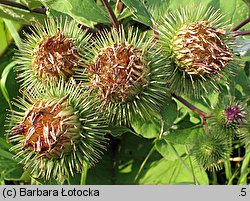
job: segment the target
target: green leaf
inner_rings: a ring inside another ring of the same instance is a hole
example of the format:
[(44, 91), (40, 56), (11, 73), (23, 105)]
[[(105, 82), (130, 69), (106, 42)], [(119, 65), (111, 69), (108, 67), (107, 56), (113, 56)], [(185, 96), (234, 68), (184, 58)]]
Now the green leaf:
[(114, 157), (113, 159), (114, 154), (109, 150), (110, 151), (106, 152), (102, 158), (94, 167), (89, 169), (88, 172), (86, 179), (86, 185), (109, 185), (114, 184), (114, 179), (115, 181), (114, 174)]
[[(156, 145), (155, 143), (156, 149), (164, 158), (172, 161), (178, 159), (178, 157), (174, 153), (172, 148), (170, 147), (169, 146), (165, 139), (159, 139), (161, 140), (157, 140)], [(177, 152), (179, 156), (181, 156), (185, 154), (186, 152), (185, 145), (181, 144), (173, 144), (173, 146)]]
[(16, 40), (18, 44), (20, 42), (18, 38), (19, 36), (17, 31), (21, 28), (20, 24), (17, 23), (9, 20), (0, 18), (0, 36), (1, 40), (0, 45), (0, 55), (6, 50), (8, 46), (11, 42), (12, 41), (12, 37), (14, 37), (14, 40)]
[(42, 7), (43, 3), (42, 5), (41, 1), (37, 0), (21, 0), (20, 2), (24, 5), (28, 7), (29, 9), (33, 9), (37, 8)]
[(70, 16), (83, 24), (87, 26), (92, 27), (97, 23), (108, 23), (110, 22), (108, 14), (104, 7), (96, 4), (97, 3), (93, 0), (83, 0), (85, 1), (79, 0), (42, 0), (43, 4), (50, 9), (52, 9), (66, 14)]
[[(96, 164), (94, 168), (89, 168), (86, 183), (88, 185), (107, 184), (105, 185), (116, 184), (136, 184), (135, 180), (134, 182), (135, 177), (139, 170), (141, 165), (148, 153), (151, 149), (153, 145), (152, 140), (145, 139), (129, 133), (126, 133), (120, 137), (120, 141), (114, 138), (111, 138), (110, 147), (101, 160)], [(154, 152), (147, 161), (142, 171), (141, 175), (144, 175), (147, 169), (152, 162), (160, 159), (162, 157), (156, 152)]]
[(8, 34), (5, 23), (4, 23), (3, 19), (0, 18), (0, 36), (1, 40), (0, 47), (0, 55), (5, 51), (9, 43), (11, 38), (7, 36), (9, 35)]
[[(181, 7), (192, 6), (192, 7), (197, 6), (201, 4), (201, 1), (199, 0), (170, 0), (169, 3), (169, 9), (171, 10), (175, 10)], [(202, 4), (205, 8), (211, 1), (212, 0), (203, 0), (202, 3)]]
[(19, 35), (18, 30), (20, 27), (20, 25), (17, 25), (17, 28), (15, 25), (12, 21), (5, 19), (4, 20), (4, 21), (9, 31), (9, 32), (14, 40), (17, 47), (20, 48), (21, 40), (20, 36)]
[(173, 100), (167, 99), (169, 100), (166, 100), (162, 107), (161, 112), (160, 111), (164, 125), (163, 129), (165, 130), (163, 131), (166, 131), (171, 128), (173, 124), (177, 117), (177, 105), (175, 101)]
[(170, 133), (163, 137), (163, 139), (165, 139), (174, 144), (180, 144), (184, 145), (191, 144), (198, 135), (203, 133), (204, 132), (204, 128), (202, 126), (200, 127), (194, 127), (186, 129), (178, 130), (172, 130)]
[[(120, 140), (120, 143), (115, 154), (115, 161), (114, 165), (115, 169), (114, 175), (116, 175), (115, 180), (115, 184), (137, 184), (134, 180), (143, 162), (152, 148), (153, 145), (152, 140), (144, 139), (146, 138), (141, 138), (131, 134), (126, 134), (125, 136), (124, 134)], [(155, 152), (151, 154), (143, 168), (140, 175), (144, 175), (147, 171), (151, 163), (155, 161), (160, 159), (162, 157), (156, 152)]]
[(150, 27), (153, 27), (152, 17), (145, 6), (145, 4), (140, 0), (122, 0), (123, 3), (130, 9), (134, 16), (134, 20), (135, 20)]
[(133, 128), (136, 133), (144, 137), (145, 138), (155, 138), (159, 136), (161, 129), (160, 123), (155, 119), (151, 118), (152, 119), (142, 119), (140, 115), (134, 115), (131, 122), (131, 127)]
[(0, 17), (15, 21), (21, 24), (30, 24), (36, 21), (44, 22), (44, 20), (46, 17), (46, 15), (37, 13), (31, 12), (28, 10), (18, 8), (7, 5), (1, 4), (0, 2)]
[(112, 127), (110, 128), (111, 134), (112, 136), (117, 137), (118, 137), (128, 132), (128, 133), (132, 133), (136, 135), (138, 134), (134, 132), (128, 128), (123, 126), (119, 127)]
[(24, 173), (23, 169), (21, 165), (18, 165), (9, 169), (5, 172), (4, 173), (4, 178), (5, 180), (14, 181), (18, 181), (22, 180), (22, 177)]
[(10, 99), (10, 98), (6, 85), (7, 78), (9, 73), (15, 65), (13, 61), (12, 63), (8, 64), (4, 69), (1, 76), (0, 85), (1, 90), (3, 95), (5, 99), (8, 103), (10, 108), (11, 108)]
[[(219, 7), (221, 10), (224, 15), (225, 13), (225, 20), (229, 20), (233, 25), (231, 26), (235, 26), (248, 17), (249, 11), (248, 5), (243, 2), (245, 1), (239, 0), (220, 0), (219, 2), (218, 0)], [(243, 29), (250, 29), (250, 22), (243, 27)]]
[(14, 154), (13, 154), (10, 152), (0, 148), (0, 156), (7, 159), (12, 160), (13, 160)]
[[(161, 160), (153, 162), (150, 166), (145, 175), (140, 178), (139, 183), (140, 184), (184, 184), (182, 183), (189, 184), (194, 184), (193, 178), (192, 177), (180, 161), (181, 160), (176, 160), (170, 161), (172, 160), (161, 159)], [(205, 171), (200, 168), (197, 164), (193, 163), (192, 165), (194, 170), (194, 174), (199, 184), (207, 185), (209, 184), (208, 177)], [(188, 159), (184, 159), (185, 164), (189, 164), (189, 160)]]

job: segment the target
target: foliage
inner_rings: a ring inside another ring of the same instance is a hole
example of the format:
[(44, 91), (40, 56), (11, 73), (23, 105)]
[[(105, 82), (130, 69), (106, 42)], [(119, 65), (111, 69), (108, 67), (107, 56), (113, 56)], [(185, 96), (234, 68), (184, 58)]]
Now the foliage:
[[(201, 135), (206, 135), (207, 130), (206, 123), (195, 111), (188, 108), (175, 98), (168, 96), (164, 102), (159, 113), (144, 120), (139, 114), (132, 117), (131, 126), (110, 127), (111, 132), (107, 135), (109, 145), (101, 160), (94, 166), (65, 180), (63, 184), (198, 184), (202, 185), (215, 184), (249, 184), (250, 162), (250, 143), (244, 135), (244, 143), (237, 137), (230, 140), (231, 152), (223, 162), (222, 168), (217, 172), (212, 172), (203, 168), (192, 154), (194, 143)], [(11, 109), (11, 100), (19, 95), (20, 84), (16, 80), (16, 74), (13, 70), (13, 59), (14, 53), (19, 46), (20, 38), (24, 38), (21, 29), (29, 32), (28, 28), (32, 22), (38, 21), (42, 23), (47, 16), (74, 19), (85, 28), (88, 32), (93, 33), (104, 27), (108, 30), (112, 25), (107, 11), (101, 0), (55, 0), (24, 0), (14, 1), (7, 5), (0, 2), (0, 73), (1, 77), (0, 84), (1, 89), (0, 96), (1, 105), (0, 112), (0, 184), (58, 184), (55, 179), (46, 180), (31, 177), (28, 170), (23, 170), (23, 165), (13, 158), (14, 153), (9, 150), (12, 145), (7, 140), (5, 122), (7, 110)], [(221, 82), (221, 92), (215, 92), (197, 99), (193, 96), (184, 97), (188, 102), (200, 110), (208, 114), (212, 114), (214, 109), (224, 96), (235, 97), (236, 102), (244, 102), (249, 108), (250, 86), (249, 38), (246, 36), (237, 38), (235, 52), (240, 55), (235, 62), (237, 67), (234, 71), (228, 82)], [(149, 34), (153, 34), (152, 30), (159, 21), (163, 15), (167, 15), (167, 10), (175, 10), (181, 6), (185, 7), (186, 4), (199, 5), (201, 1), (193, 0), (126, 0), (118, 1), (110, 0), (109, 2), (117, 18), (123, 24), (124, 29), (132, 25)], [(230, 22), (232, 28), (248, 17), (249, 8), (245, 0), (206, 0), (201, 3), (206, 8), (212, 6), (222, 11)], [(240, 29), (240, 31), (250, 29), (250, 22)]]

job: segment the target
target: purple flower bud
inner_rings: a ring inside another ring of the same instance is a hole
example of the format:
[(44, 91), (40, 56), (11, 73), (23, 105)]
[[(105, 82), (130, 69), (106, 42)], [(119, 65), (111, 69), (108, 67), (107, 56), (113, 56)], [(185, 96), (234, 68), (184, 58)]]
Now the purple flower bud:
[(240, 124), (245, 122), (246, 120), (245, 121), (246, 115), (247, 114), (244, 110), (244, 107), (240, 106), (242, 105), (237, 105), (236, 103), (232, 105), (232, 106), (225, 109), (226, 114), (226, 118), (227, 122), (232, 123), (237, 122), (235, 123), (240, 123)]

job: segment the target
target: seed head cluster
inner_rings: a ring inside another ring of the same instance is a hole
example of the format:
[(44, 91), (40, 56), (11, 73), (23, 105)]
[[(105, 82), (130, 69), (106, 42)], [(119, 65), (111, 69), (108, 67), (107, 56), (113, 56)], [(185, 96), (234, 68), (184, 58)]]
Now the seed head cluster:
[(132, 45), (126, 45), (123, 43), (115, 43), (115, 45), (104, 48), (96, 57), (91, 64), (87, 66), (88, 71), (88, 75), (91, 81), (90, 89), (97, 89), (101, 98), (105, 100), (104, 104), (108, 103), (125, 102), (132, 98), (140, 92), (140, 88), (147, 83), (147, 70), (144, 64), (142, 50), (134, 48)]
[(37, 47), (34, 51), (32, 65), (35, 71), (39, 77), (44, 78), (48, 80), (51, 77), (55, 77), (59, 78), (63, 76), (68, 78), (74, 74), (74, 68), (78, 63), (79, 57), (78, 52), (74, 44), (74, 39), (67, 37), (59, 30), (58, 30), (57, 34), (52, 36), (44, 35), (41, 41)]
[(231, 61), (233, 56), (227, 44), (222, 40), (225, 35), (225, 30), (217, 28), (213, 28), (211, 24), (207, 21), (197, 21), (199, 22), (192, 23), (185, 25), (178, 31), (173, 39), (173, 45), (172, 47), (175, 61), (182, 70), (189, 74), (194, 75), (204, 75), (215, 74), (219, 73), (222, 69), (224, 67)]
[(26, 138), (23, 143), (23, 149), (30, 148), (35, 152), (41, 154), (53, 150), (53, 154), (60, 156), (62, 149), (64, 152), (71, 151), (66, 149), (72, 148), (70, 144), (70, 138), (66, 137), (67, 130), (73, 127), (73, 125), (67, 124), (67, 119), (74, 118), (74, 114), (66, 116), (62, 115), (66, 107), (69, 107), (69, 105), (62, 104), (64, 100), (62, 100), (55, 103), (51, 103), (51, 101), (41, 100), (36, 102), (31, 109), (27, 111), (23, 121), (18, 125), (12, 128), (11, 133), (13, 135), (22, 135)]

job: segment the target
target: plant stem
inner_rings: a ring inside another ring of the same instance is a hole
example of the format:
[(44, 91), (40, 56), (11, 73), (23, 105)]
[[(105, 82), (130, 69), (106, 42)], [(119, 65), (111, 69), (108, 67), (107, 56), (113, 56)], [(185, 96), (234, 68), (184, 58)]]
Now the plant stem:
[(108, 0), (102, 0), (103, 3), (109, 14), (113, 27), (118, 31), (119, 29), (119, 23), (110, 5), (107, 1)]
[(249, 35), (250, 35), (250, 30), (245, 30), (241, 31), (236, 31), (232, 33), (236, 36)]
[(247, 148), (246, 146), (246, 151), (243, 162), (242, 163), (241, 167), (240, 178), (238, 180), (238, 185), (247, 185), (247, 178), (249, 174), (249, 170), (250, 156), (250, 146), (249, 144)]
[(194, 171), (193, 165), (192, 164), (192, 160), (191, 160), (189, 147), (186, 145), (185, 146), (186, 152), (188, 156), (189, 162), (191, 169), (193, 177), (194, 183), (198, 185), (199, 183), (195, 176)]
[(232, 29), (229, 31), (234, 32), (238, 30), (249, 22), (250, 22), (250, 15), (249, 17), (241, 22)]
[(146, 157), (142, 163), (136, 176), (134, 180), (134, 181), (138, 181), (137, 180), (140, 174), (146, 163), (149, 158), (153, 153), (155, 150), (155, 144), (151, 149)]
[(169, 142), (167, 141), (169, 140), (165, 140), (167, 143), (171, 148), (174, 153), (182, 164), (186, 169), (192, 178), (194, 178), (194, 182), (196, 186), (197, 185), (199, 184), (195, 177), (195, 175), (194, 175), (192, 170), (190, 170), (190, 168), (188, 166), (181, 157), (176, 150), (173, 145)]
[(88, 166), (87, 162), (84, 162), (83, 165), (83, 170), (81, 174), (81, 178), (80, 185), (85, 185), (86, 184), (86, 180), (88, 168)]
[(188, 101), (183, 98), (179, 96), (174, 93), (171, 94), (172, 96), (173, 97), (182, 103), (197, 114), (202, 118), (203, 124), (204, 126), (206, 123), (206, 119), (208, 116), (207, 114), (196, 107), (188, 102)]
[(229, 160), (229, 157), (228, 159), (224, 161), (225, 171), (226, 176), (228, 183), (232, 177), (232, 173), (231, 164)]

